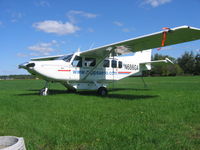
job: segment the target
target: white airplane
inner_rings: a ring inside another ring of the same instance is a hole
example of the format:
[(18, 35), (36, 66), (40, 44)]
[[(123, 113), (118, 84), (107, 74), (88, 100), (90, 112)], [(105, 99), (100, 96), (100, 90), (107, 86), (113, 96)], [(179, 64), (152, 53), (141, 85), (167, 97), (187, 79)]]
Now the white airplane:
[[(200, 29), (192, 27), (186, 26), (181, 26), (172, 29), (166, 28), (162, 28), (165, 30), (159, 32), (115, 43), (96, 48), (81, 52), (77, 52), (73, 54), (34, 58), (30, 61), (19, 65), (19, 68), (25, 69), (30, 73), (46, 81), (45, 87), (40, 91), (40, 95), (48, 95), (48, 88), (49, 82), (58, 82), (65, 86), (69, 91), (84, 90), (82, 89), (93, 90), (97, 90), (97, 93), (102, 96), (106, 95), (108, 92), (106, 88), (108, 84), (116, 80), (120, 80), (129, 76), (138, 75), (144, 70), (151, 70), (151, 63), (162, 62), (171, 62), (167, 57), (165, 60), (151, 61), (151, 53), (153, 48), (162, 47), (200, 39)], [(129, 56), (122, 56), (132, 52), (136, 54)]]

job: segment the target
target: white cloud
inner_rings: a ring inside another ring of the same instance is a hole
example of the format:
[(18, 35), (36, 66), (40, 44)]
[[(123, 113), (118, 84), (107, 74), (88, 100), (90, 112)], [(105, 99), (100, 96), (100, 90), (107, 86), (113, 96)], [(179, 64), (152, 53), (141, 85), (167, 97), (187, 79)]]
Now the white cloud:
[[(74, 10), (72, 10), (67, 13), (67, 18), (68, 16), (69, 21), (64, 23), (64, 22), (53, 20), (47, 20), (39, 22), (33, 23), (33, 27), (34, 27), (39, 30), (48, 33), (53, 33), (59, 35), (63, 35), (72, 34), (80, 30), (80, 27), (76, 26), (78, 25), (74, 25), (77, 23), (77, 17), (79, 16), (90, 19), (92, 18), (96, 18), (98, 16), (95, 14), (82, 11)], [(40, 1), (43, 2), (45, 4), (46, 1)]]
[[(66, 14), (69, 20), (68, 22), (64, 22), (53, 20), (47, 20), (39, 22), (33, 23), (33, 27), (37, 29), (38, 30), (48, 33), (53, 33), (59, 35), (64, 35), (71, 34), (75, 33), (80, 30), (80, 27), (77, 26), (77, 17), (82, 17), (90, 19), (92, 18), (96, 18), (98, 16), (95, 14), (86, 12), (77, 10), (71, 10)], [(91, 29), (89, 32), (93, 32)]]
[(57, 46), (56, 43), (57, 45), (57, 41), (55, 40), (50, 41), (52, 42), (45, 43), (41, 43), (34, 45), (28, 47), (28, 49), (32, 51), (30, 54), (32, 56), (47, 55), (49, 55), (53, 52), (57, 50), (53, 47)]
[(70, 22), (75, 23), (77, 22), (77, 16), (81, 16), (89, 19), (95, 18), (99, 15), (92, 13), (90, 13), (78, 10), (71, 10), (66, 14), (68, 18), (70, 21)]
[(23, 57), (38, 56), (43, 56), (52, 55), (53, 52), (54, 54), (60, 52), (59, 47), (64, 44), (66, 44), (66, 41), (61, 41), (59, 42), (55, 40), (53, 40), (49, 42), (41, 42), (34, 45), (29, 46), (27, 47), (28, 51), (29, 52), (23, 53), (20, 52), (16, 54), (19, 57)]
[(15, 23), (19, 21), (21, 20), (19, 19), (21, 19), (26, 15), (24, 13), (16, 11), (14, 11), (10, 9), (6, 9), (5, 12), (8, 16), (9, 14), (9, 20), (10, 22)]
[(122, 27), (124, 24), (122, 22), (118, 21), (114, 21), (113, 24), (117, 26)]
[(50, 3), (49, 2), (45, 0), (42, 0), (35, 3), (36, 6), (45, 7), (50, 7)]
[(132, 29), (125, 27), (124, 28), (124, 23), (123, 23), (119, 21), (114, 21), (113, 24), (120, 28), (121, 31), (123, 32), (127, 32), (127, 33), (132, 31)]
[(21, 19), (24, 15), (20, 12), (12, 12), (11, 15), (11, 22), (15, 23), (16, 22)]
[(143, 4), (147, 4), (152, 6), (153, 7), (157, 7), (166, 3), (168, 3), (172, 1), (173, 0), (144, 0), (143, 3)]
[(92, 32), (90, 33), (95, 32), (95, 30), (91, 28), (88, 28), (88, 32)]
[(98, 16), (95, 14), (82, 11), (74, 10), (72, 10), (67, 13), (73, 15), (78, 15), (88, 18), (95, 18)]
[(74, 23), (66, 22), (64, 23), (60, 21), (50, 20), (46, 20), (46, 21), (34, 23), (33, 26), (34, 27), (39, 30), (49, 33), (55, 33), (53, 34), (63, 35), (72, 34), (78, 31), (79, 30), (81, 29), (73, 24)]
[(67, 16), (72, 16), (77, 15), (82, 16), (88, 18), (95, 18), (98, 16), (96, 14), (92, 13), (90, 13), (82, 11), (76, 10), (70, 10), (67, 14)]
[(122, 31), (125, 32), (131, 32), (131, 29), (125, 28), (123, 28)]
[(27, 57), (27, 54), (21, 53), (17, 53), (17, 56), (20, 57)]

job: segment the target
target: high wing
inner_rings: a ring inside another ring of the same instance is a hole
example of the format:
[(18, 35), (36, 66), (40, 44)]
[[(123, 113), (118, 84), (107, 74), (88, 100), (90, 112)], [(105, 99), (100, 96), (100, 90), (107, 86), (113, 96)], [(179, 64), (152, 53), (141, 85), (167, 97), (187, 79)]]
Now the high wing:
[[(163, 40), (163, 32), (165, 31), (161, 31), (152, 34), (146, 35), (139, 37), (119, 42), (104, 46), (85, 51), (80, 53), (81, 56), (94, 57), (99, 57), (103, 58), (104, 57), (113, 51), (119, 55), (126, 54), (131, 52), (135, 52), (143, 50), (161, 47), (161, 44)], [(182, 43), (200, 39), (200, 29), (192, 27), (186, 26), (182, 26), (178, 27), (168, 30), (166, 34), (165, 45), (163, 46), (167, 46)]]

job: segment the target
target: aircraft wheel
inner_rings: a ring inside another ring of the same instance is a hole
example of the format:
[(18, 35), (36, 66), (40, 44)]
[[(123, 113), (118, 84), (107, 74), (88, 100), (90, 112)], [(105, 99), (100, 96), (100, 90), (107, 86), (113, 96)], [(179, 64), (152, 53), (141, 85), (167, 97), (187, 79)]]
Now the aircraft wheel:
[(67, 89), (68, 93), (76, 93), (78, 91), (75, 89), (68, 89), (68, 91)]
[(98, 94), (98, 95), (102, 96), (106, 96), (108, 93), (107, 89), (104, 87), (100, 87), (97, 92)]
[(41, 89), (40, 91), (40, 95), (43, 96), (47, 96), (49, 93), (47, 89)]

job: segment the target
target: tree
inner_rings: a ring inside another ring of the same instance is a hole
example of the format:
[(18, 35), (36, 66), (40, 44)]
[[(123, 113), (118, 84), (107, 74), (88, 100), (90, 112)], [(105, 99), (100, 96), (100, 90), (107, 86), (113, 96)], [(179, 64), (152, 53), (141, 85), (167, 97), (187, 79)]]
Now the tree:
[[(164, 63), (154, 63), (156, 64), (152, 64), (152, 69), (150, 74), (152, 75), (163, 76), (170, 76), (181, 75), (183, 72), (179, 65), (178, 64)], [(176, 63), (176, 59), (170, 56), (166, 55), (155, 54), (152, 58), (152, 60), (162, 60), (166, 58), (166, 57), (173, 61), (175, 63)]]
[(183, 69), (185, 75), (186, 74), (194, 74), (195, 70), (195, 57), (193, 53), (194, 52), (186, 52), (179, 58), (177, 59), (179, 60), (177, 60), (180, 67)]
[(195, 57), (195, 69), (194, 74), (196, 75), (200, 75), (200, 54), (197, 54)]

